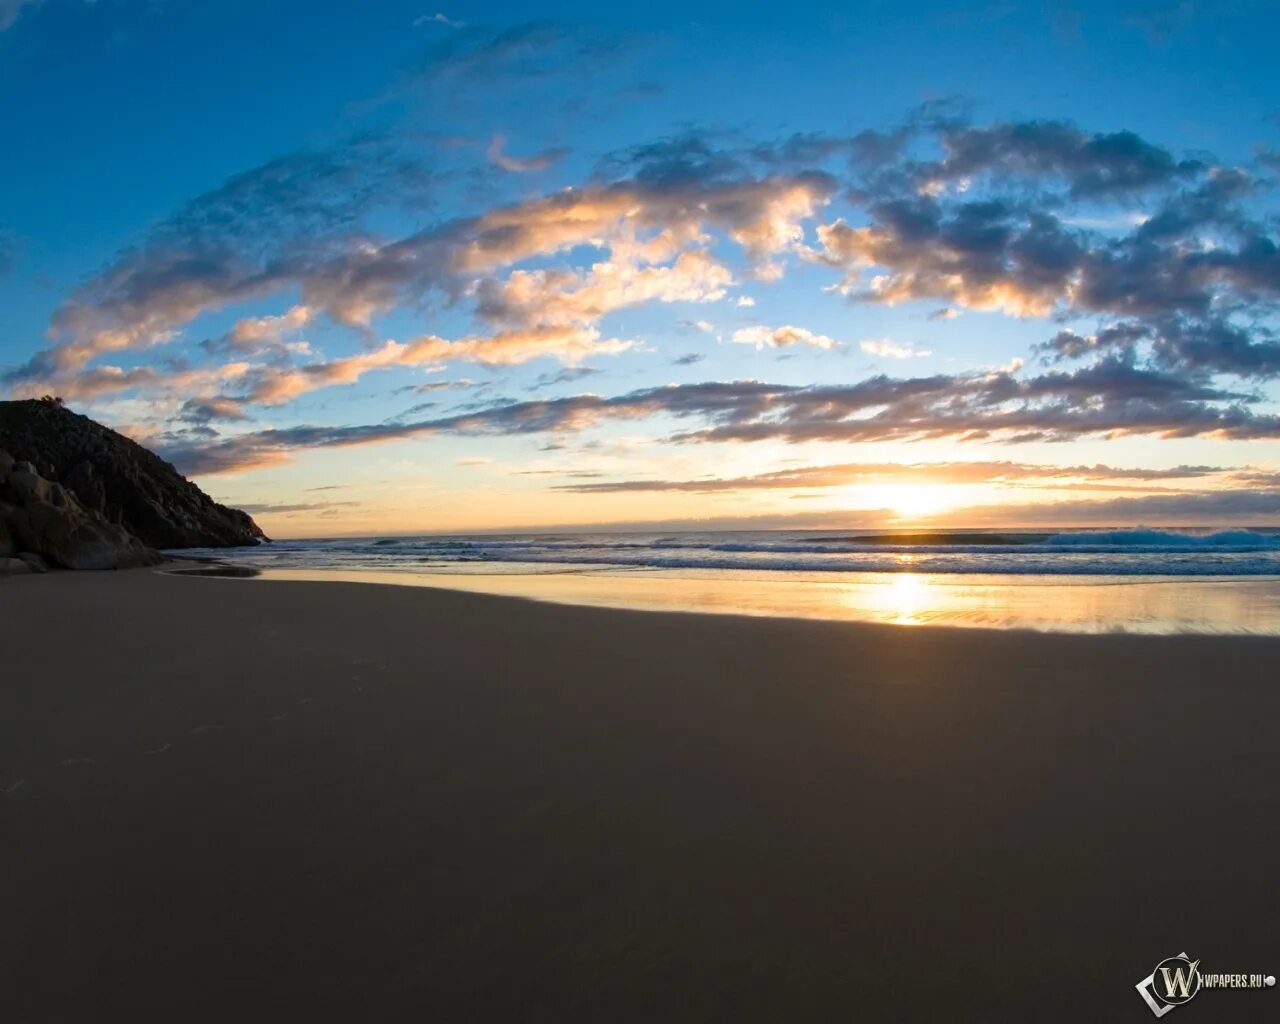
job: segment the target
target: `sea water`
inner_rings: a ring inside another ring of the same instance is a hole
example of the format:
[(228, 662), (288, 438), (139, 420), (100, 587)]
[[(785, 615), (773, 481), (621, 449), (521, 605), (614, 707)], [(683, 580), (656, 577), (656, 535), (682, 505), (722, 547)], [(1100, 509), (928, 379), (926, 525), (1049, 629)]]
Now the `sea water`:
[(283, 540), (253, 548), (196, 552), (280, 578), (358, 579), (431, 585), (572, 603), (656, 610), (700, 611), (942, 625), (1082, 631), (1251, 633), (1280, 634), (1280, 529), (1171, 530), (1138, 528), (1122, 530), (764, 531), (616, 533), (604, 532), (426, 536)]

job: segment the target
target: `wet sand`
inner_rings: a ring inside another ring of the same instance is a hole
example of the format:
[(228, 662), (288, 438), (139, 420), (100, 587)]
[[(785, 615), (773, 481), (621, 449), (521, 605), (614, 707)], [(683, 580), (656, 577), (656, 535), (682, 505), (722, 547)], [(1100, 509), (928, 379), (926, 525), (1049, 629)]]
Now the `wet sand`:
[(903, 572), (825, 573), (623, 569), (586, 566), (548, 571), (542, 566), (522, 566), (523, 571), (500, 571), (489, 564), (446, 572), (226, 567), (207, 570), (216, 574), (255, 574), (276, 580), (370, 582), (451, 589), (561, 603), (628, 610), (696, 612), (918, 626), (1035, 630), (1039, 632), (1257, 635), (1280, 636), (1280, 577), (1181, 577), (1013, 576)]
[[(143, 571), (16, 578), (0, 582), (0, 1016), (7, 1021), (936, 1021), (1153, 1020), (1133, 988), (1162, 958), (1187, 950), (1207, 971), (1280, 973), (1275, 863), (1280, 862), (1280, 641), (1273, 638), (1088, 636), (615, 611), (410, 587), (169, 576)], [(1202, 992), (1184, 1013), (1208, 1020), (1260, 1021), (1280, 1011), (1280, 990)]]

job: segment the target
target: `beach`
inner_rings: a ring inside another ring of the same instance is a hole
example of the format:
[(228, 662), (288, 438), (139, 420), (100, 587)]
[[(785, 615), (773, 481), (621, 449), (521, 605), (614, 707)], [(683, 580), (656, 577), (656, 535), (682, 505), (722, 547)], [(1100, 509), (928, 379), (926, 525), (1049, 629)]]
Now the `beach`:
[[(1208, 971), (1280, 973), (1280, 916), (1275, 913), (1280, 639), (1274, 637), (1075, 635), (577, 607), (483, 594), (347, 582), (200, 578), (143, 570), (34, 576), (0, 582), (0, 996), (4, 1021), (473, 1021), (1151, 1020), (1134, 987), (1163, 959), (1185, 951)], [(1263, 1020), (1280, 1009), (1280, 990), (1203, 992), (1194, 1011), (1207, 1020)]]

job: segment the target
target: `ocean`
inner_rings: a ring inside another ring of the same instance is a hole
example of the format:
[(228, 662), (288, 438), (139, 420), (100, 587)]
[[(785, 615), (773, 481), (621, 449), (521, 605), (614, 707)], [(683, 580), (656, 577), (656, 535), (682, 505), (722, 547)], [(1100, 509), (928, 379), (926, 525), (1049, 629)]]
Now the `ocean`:
[(927, 625), (1076, 632), (1280, 634), (1280, 529), (1134, 530), (761, 531), (618, 533), (548, 533), (283, 540), (252, 548), (185, 551), (180, 554), (208, 557), (263, 578), (370, 582), (439, 587), (556, 602), (653, 611), (686, 611)]
[[(528, 573), (628, 569), (757, 571), (813, 573), (924, 573), (996, 575), (1191, 577), (1280, 576), (1280, 528), (1268, 530), (1160, 530), (1150, 529), (1049, 531), (1013, 530), (882, 531), (868, 530), (527, 534), (420, 536), (275, 541), (257, 548), (236, 550), (231, 561), (261, 569), (326, 569), (445, 573)], [(194, 553), (226, 558), (226, 553), (211, 550)]]

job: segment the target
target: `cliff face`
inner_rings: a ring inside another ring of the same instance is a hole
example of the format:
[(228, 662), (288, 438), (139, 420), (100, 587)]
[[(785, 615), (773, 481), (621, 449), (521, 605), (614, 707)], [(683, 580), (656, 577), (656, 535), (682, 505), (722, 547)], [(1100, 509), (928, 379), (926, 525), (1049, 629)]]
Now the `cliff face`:
[(59, 484), (85, 512), (123, 530), (149, 548), (216, 547), (254, 545), (267, 538), (248, 514), (216, 503), (161, 458), (129, 439), (50, 400), (0, 401), (0, 448), (16, 461), (30, 463), (38, 477)]

